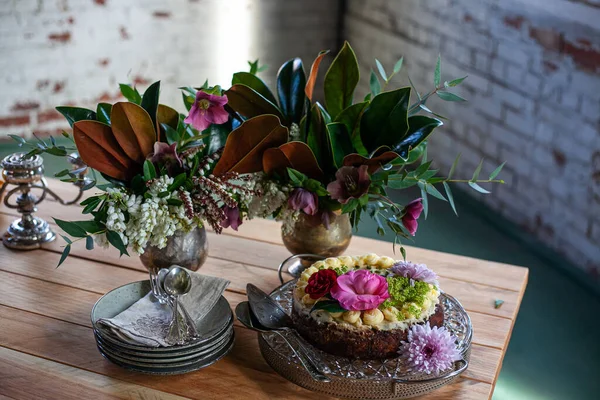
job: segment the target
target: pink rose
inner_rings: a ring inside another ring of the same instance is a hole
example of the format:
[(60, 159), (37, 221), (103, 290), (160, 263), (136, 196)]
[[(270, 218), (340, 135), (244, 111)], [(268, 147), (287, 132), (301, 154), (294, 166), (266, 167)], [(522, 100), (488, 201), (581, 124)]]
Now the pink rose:
[(404, 214), (402, 218), (402, 222), (404, 226), (409, 232), (413, 237), (417, 231), (418, 225), (417, 220), (423, 210), (422, 197), (414, 200), (404, 207)]
[(331, 296), (339, 302), (342, 308), (353, 311), (359, 311), (368, 310), (376, 308), (387, 299), (389, 298), (387, 279), (379, 275), (365, 270), (356, 270), (347, 273), (338, 277), (336, 282), (331, 291)]
[(199, 90), (196, 94), (196, 99), (189, 112), (189, 115), (184, 120), (184, 122), (192, 125), (196, 129), (201, 132), (207, 128), (212, 124), (222, 124), (228, 121), (229, 115), (223, 106), (228, 102), (227, 96), (220, 96), (209, 94)]

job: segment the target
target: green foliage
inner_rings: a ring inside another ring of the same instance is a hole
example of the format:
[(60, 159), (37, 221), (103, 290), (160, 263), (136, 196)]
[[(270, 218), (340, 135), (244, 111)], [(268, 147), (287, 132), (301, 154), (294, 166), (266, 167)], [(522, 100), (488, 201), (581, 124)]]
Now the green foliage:
[(304, 89), (306, 84), (306, 78), (302, 62), (299, 58), (295, 58), (283, 64), (279, 71), (277, 79), (277, 89), (280, 107), (283, 114), (287, 121), (295, 123), (299, 123), (302, 118), (306, 98)]
[(308, 128), (307, 139), (307, 144), (313, 152), (318, 163), (321, 168), (326, 174), (331, 173), (334, 169), (329, 136), (326, 125), (332, 121), (329, 115), (321, 105), (317, 102), (312, 106), (309, 117), (311, 118), (307, 121)]
[(111, 123), (110, 117), (111, 115), (112, 105), (107, 103), (98, 103), (96, 113), (98, 121), (108, 125), (112, 124)]
[(343, 161), (345, 156), (354, 152), (351, 139), (347, 131), (345, 124), (338, 122), (334, 122), (326, 125), (329, 138), (329, 142), (331, 145), (331, 152), (333, 156), (333, 162), (336, 168), (339, 168), (343, 166)]
[(253, 62), (249, 61), (248, 60), (249, 67), (250, 65), (250, 70), (249, 72), (254, 75), (255, 75), (268, 69), (268, 65), (259, 65), (259, 61), (258, 59)]
[(453, 93), (449, 92), (439, 91), (441, 92), (437, 92), (438, 97), (443, 100), (445, 101), (456, 102), (465, 102), (467, 101), (463, 98)]
[(434, 86), (435, 88), (439, 87), (441, 80), (441, 55), (438, 55), (438, 57), (434, 73)]
[(96, 113), (93, 111), (85, 108), (75, 107), (60, 106), (55, 108), (56, 110), (64, 116), (71, 127), (72, 127), (75, 122), (83, 120), (96, 120)]
[(362, 141), (366, 149), (370, 152), (381, 146), (393, 146), (399, 138), (403, 138), (408, 130), (408, 122), (407, 113), (410, 96), (410, 88), (402, 88), (397, 90), (381, 93), (374, 97), (370, 104), (363, 114), (361, 121), (360, 132)]
[(81, 227), (76, 223), (53, 218), (56, 224), (66, 233), (73, 237), (83, 238), (88, 235), (85, 229)]
[(324, 84), (325, 102), (328, 111), (332, 118), (336, 118), (339, 113), (352, 104), (355, 89), (359, 81), (360, 76), (358, 63), (354, 52), (348, 42), (345, 42), (342, 48), (332, 63), (325, 76)]
[(381, 91), (381, 85), (377, 76), (373, 70), (371, 70), (370, 77), (370, 87), (371, 93), (373, 97), (377, 96)]
[(106, 233), (107, 239), (111, 245), (118, 249), (120, 253), (120, 256), (125, 255), (129, 255), (127, 251), (126, 247), (123, 242), (120, 235), (116, 232), (112, 231), (107, 231)]
[(336, 117), (335, 122), (339, 122), (344, 124), (352, 142), (352, 146), (356, 151), (359, 154), (367, 157), (368, 153), (362, 142), (360, 134), (361, 120), (363, 113), (369, 103), (367, 102), (360, 102), (362, 103), (357, 103), (345, 109)]
[(141, 105), (148, 113), (153, 123), (153, 127), (157, 127), (157, 115), (159, 102), (160, 84), (160, 80), (151, 84), (145, 91), (141, 100)]
[(145, 160), (143, 166), (144, 181), (149, 181), (155, 178), (156, 178), (157, 174), (156, 169), (153, 163), (149, 160)]
[(238, 84), (242, 84), (247, 86), (253, 89), (274, 104), (277, 104), (277, 100), (271, 91), (263, 81), (254, 74), (246, 72), (238, 72), (233, 75), (232, 81), (232, 85)]
[(142, 100), (142, 97), (138, 90), (134, 87), (128, 84), (119, 84), (120, 90), (122, 95), (129, 101), (136, 104), (140, 105)]
[(464, 81), (467, 77), (468, 76), (463, 76), (465, 77), (455, 79), (448, 82), (447, 80), (444, 84), (445, 87), (453, 87), (457, 86)]
[(322, 300), (317, 302), (312, 308), (310, 312), (312, 313), (314, 311), (319, 310), (323, 310), (327, 311), (331, 313), (343, 312), (348, 311), (341, 307), (341, 306), (337, 300)]
[(411, 116), (408, 120), (409, 127), (408, 132), (401, 140), (400, 142), (392, 146), (392, 150), (398, 153), (403, 159), (407, 159), (411, 149), (415, 148), (424, 141), (426, 140), (436, 127), (443, 125), (442, 121), (437, 119), (419, 115), (415, 116)]

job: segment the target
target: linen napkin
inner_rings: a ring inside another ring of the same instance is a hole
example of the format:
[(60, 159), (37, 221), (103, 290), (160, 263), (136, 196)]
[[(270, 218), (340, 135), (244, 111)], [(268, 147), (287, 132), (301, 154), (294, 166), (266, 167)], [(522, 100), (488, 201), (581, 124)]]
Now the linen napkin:
[[(147, 295), (113, 318), (97, 320), (99, 328), (130, 344), (154, 347), (168, 347), (166, 340), (170, 323), (172, 318), (172, 309), (167, 305), (160, 304), (150, 291)], [(192, 286), (190, 292), (183, 296), (179, 297), (180, 302), (186, 309), (194, 321), (198, 321), (205, 317), (215, 305), (230, 282), (221, 278), (203, 275), (187, 270), (192, 280)]]

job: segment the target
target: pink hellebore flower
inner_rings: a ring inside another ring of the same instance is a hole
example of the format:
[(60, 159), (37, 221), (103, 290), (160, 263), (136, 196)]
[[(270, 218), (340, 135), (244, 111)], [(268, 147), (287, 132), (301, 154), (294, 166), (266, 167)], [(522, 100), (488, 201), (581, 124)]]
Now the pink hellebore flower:
[(239, 208), (237, 207), (230, 207), (226, 205), (222, 208), (225, 214), (225, 218), (220, 223), (223, 228), (227, 228), (231, 227), (233, 230), (237, 231), (239, 226), (242, 224), (242, 220)]
[(207, 128), (212, 124), (222, 124), (228, 121), (229, 115), (223, 106), (228, 102), (227, 96), (220, 96), (209, 94), (200, 90), (196, 94), (196, 100), (190, 109), (189, 114), (184, 120), (184, 122), (192, 125), (196, 129), (201, 132)]
[(288, 200), (288, 204), (291, 209), (296, 210), (302, 210), (305, 214), (310, 215), (315, 215), (318, 210), (318, 196), (314, 193), (302, 188), (295, 188)]
[(409, 232), (413, 237), (417, 231), (418, 225), (417, 220), (423, 210), (422, 197), (414, 200), (404, 207), (404, 214), (402, 218), (402, 222), (404, 226)]
[(330, 194), (332, 199), (337, 200), (342, 204), (346, 204), (350, 199), (357, 199), (368, 192), (371, 182), (368, 172), (368, 165), (363, 165), (359, 167), (347, 166), (340, 167), (336, 173), (336, 180), (328, 184), (327, 190)]
[(151, 157), (151, 161), (154, 163), (175, 163), (180, 166), (182, 166), (182, 162), (177, 153), (177, 143), (169, 144), (162, 142), (155, 142), (154, 147), (154, 151)]
[(373, 309), (377, 307), (389, 298), (388, 287), (387, 281), (384, 277), (366, 270), (351, 271), (338, 277), (336, 283), (331, 290), (331, 295), (334, 299), (338, 300), (342, 308), (353, 311), (360, 311)]

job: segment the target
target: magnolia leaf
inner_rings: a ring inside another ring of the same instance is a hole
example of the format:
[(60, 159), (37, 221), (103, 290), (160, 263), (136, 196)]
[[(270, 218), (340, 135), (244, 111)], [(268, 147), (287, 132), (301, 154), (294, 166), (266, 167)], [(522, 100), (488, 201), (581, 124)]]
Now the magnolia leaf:
[(376, 65), (379, 72), (384, 81), (387, 81), (388, 79), (387, 75), (383, 66), (379, 60), (377, 59), (375, 59)]
[(140, 164), (153, 152), (153, 147), (156, 140), (156, 129), (152, 119), (145, 109), (133, 103), (119, 102), (113, 105), (111, 118), (112, 122), (112, 131), (119, 144), (126, 154), (133, 160)]
[(213, 171), (214, 175), (219, 176), (227, 172), (232, 171), (240, 173), (249, 173), (262, 171), (263, 167), (263, 153), (269, 148), (280, 146), (288, 140), (288, 129), (281, 125), (278, 118), (273, 115), (263, 115), (246, 120), (242, 125), (230, 133), (227, 139), (222, 156)]
[(90, 167), (113, 178), (120, 180), (127, 180), (134, 175), (137, 170), (135, 162), (127, 156), (115, 138), (111, 129), (109, 126), (96, 121), (77, 121), (73, 127), (73, 136), (82, 161)]
[[(157, 129), (157, 133), (164, 132), (166, 135), (166, 130), (163, 126), (163, 124), (166, 125), (174, 130), (177, 130), (179, 123), (180, 117), (178, 112), (174, 109), (168, 106), (159, 103), (157, 111), (157, 120), (159, 125), (159, 129)], [(166, 137), (163, 135), (159, 135), (158, 141), (166, 141)]]
[(349, 134), (354, 148), (358, 153), (366, 156), (368, 153), (363, 144), (360, 135), (360, 126), (361, 118), (365, 110), (369, 103), (367, 102), (361, 102), (353, 105), (345, 109), (336, 117), (335, 122), (340, 122), (344, 124)]
[(372, 151), (383, 145), (392, 146), (405, 136), (408, 130), (408, 108), (411, 89), (407, 87), (388, 92), (384, 92), (374, 97), (367, 109), (365, 110), (361, 120), (360, 132), (362, 141), (368, 151)]
[(322, 50), (318, 55), (315, 60), (314, 60), (310, 70), (310, 74), (305, 87), (305, 94), (309, 101), (312, 101), (313, 93), (316, 82), (319, 67), (321, 62), (325, 55), (329, 53), (329, 50)]
[(235, 111), (247, 118), (252, 118), (261, 115), (272, 114), (283, 120), (283, 116), (281, 111), (278, 107), (252, 88), (242, 84), (236, 84), (224, 93), (228, 99), (228, 105)]
[(384, 165), (389, 163), (399, 157), (397, 153), (390, 151), (386, 151), (385, 148), (381, 148), (373, 154), (370, 158), (364, 157), (358, 154), (350, 154), (344, 157), (343, 164), (345, 166), (351, 166), (358, 167), (362, 165), (367, 165), (369, 174), (373, 174)]
[(346, 41), (338, 54), (332, 63), (326, 74), (324, 82), (325, 102), (329, 114), (334, 118), (343, 110), (352, 104), (354, 92), (359, 80), (360, 75), (358, 63), (355, 53), (347, 41)]
[(55, 108), (56, 110), (64, 116), (71, 127), (73, 127), (74, 123), (79, 121), (86, 120), (96, 120), (96, 113), (93, 111), (85, 108), (75, 107), (60, 106)]
[(440, 91), (437, 94), (439, 98), (445, 101), (458, 102), (465, 102), (467, 101), (463, 98), (453, 93)]
[(283, 64), (278, 73), (277, 80), (277, 89), (280, 107), (282, 112), (288, 123), (299, 123), (303, 115), (305, 103), (305, 94), (304, 89), (306, 85), (306, 78), (302, 62), (300, 58), (295, 58)]
[(381, 91), (381, 86), (379, 80), (377, 76), (373, 70), (371, 70), (370, 77), (370, 89), (372, 96), (377, 96)]
[(156, 133), (155, 137), (159, 135), (160, 131), (159, 123), (163, 121), (158, 121), (157, 115), (158, 111), (159, 103), (160, 81), (157, 81), (150, 85), (146, 90), (143, 95), (141, 103), (141, 107), (146, 110), (152, 121)]
[(314, 154), (308, 145), (302, 142), (297, 141), (294, 141), (283, 144), (278, 148), (286, 157), (289, 161), (292, 168), (306, 175), (310, 178), (320, 180), (323, 176), (323, 171), (321, 170)]
[(278, 148), (270, 148), (264, 151), (262, 162), (263, 164), (263, 171), (269, 176), (277, 175), (281, 177), (285, 175), (287, 169), (292, 167), (291, 163), (284, 153)]
[(440, 85), (441, 79), (441, 55), (438, 55), (437, 61), (434, 73), (434, 87), (436, 87), (436, 88)]
[(347, 155), (353, 152), (352, 142), (344, 124), (339, 122), (326, 124), (327, 131), (329, 136), (329, 140), (333, 157), (334, 165), (338, 168), (342, 167), (344, 159)]
[(245, 85), (251, 88), (257, 92), (273, 104), (277, 104), (276, 98), (268, 87), (263, 80), (258, 77), (254, 74), (247, 72), (238, 72), (233, 75), (232, 81), (232, 85), (241, 84)]
[(410, 150), (415, 148), (425, 140), (432, 132), (437, 127), (443, 125), (443, 122), (437, 119), (419, 115), (413, 116), (408, 119), (409, 126), (408, 133), (399, 143), (392, 148), (392, 150), (398, 153), (403, 159), (407, 159), (409, 154)]
[(329, 142), (329, 136), (326, 128), (326, 124), (331, 122), (329, 116), (318, 102), (311, 107), (310, 118), (307, 122), (308, 126), (307, 143), (315, 156), (319, 165), (324, 172), (328, 173), (334, 170), (333, 164), (333, 160), (331, 152), (331, 146)]
[(107, 103), (100, 103), (97, 105), (96, 116), (98, 121), (105, 124), (110, 125), (110, 117), (111, 113), (112, 105)]
[(139, 105), (140, 104), (142, 100), (142, 96), (140, 94), (137, 90), (137, 89), (127, 84), (119, 84), (120, 89), (121, 93), (127, 100), (131, 102)]

